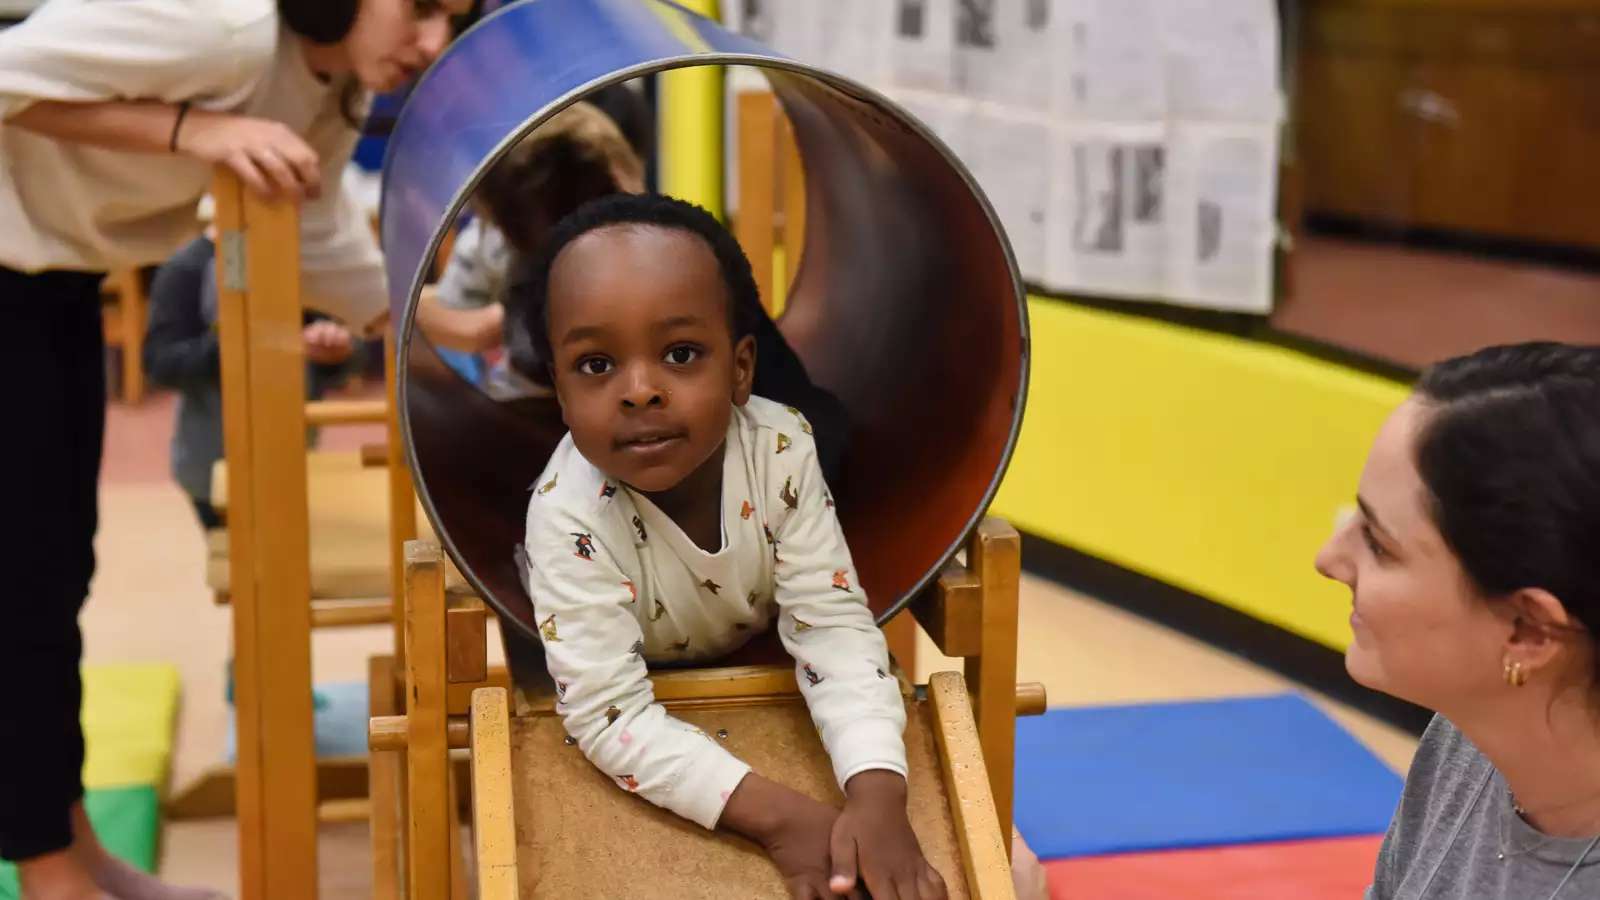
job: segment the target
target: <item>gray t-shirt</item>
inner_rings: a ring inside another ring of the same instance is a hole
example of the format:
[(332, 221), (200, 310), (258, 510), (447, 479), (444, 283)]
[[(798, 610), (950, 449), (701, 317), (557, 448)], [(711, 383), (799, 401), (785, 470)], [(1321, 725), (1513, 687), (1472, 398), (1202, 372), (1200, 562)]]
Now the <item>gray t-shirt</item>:
[[(1458, 729), (1442, 717), (1435, 717), (1423, 736), (1403, 790), (1402, 799), (1379, 854), (1374, 882), (1365, 896), (1375, 900), (1548, 900), (1591, 843), (1592, 839), (1551, 839), (1538, 832), (1514, 811), (1508, 785), (1490, 762)], [(1591, 900), (1600, 896), (1600, 847), (1594, 847), (1556, 896), (1560, 900)]]

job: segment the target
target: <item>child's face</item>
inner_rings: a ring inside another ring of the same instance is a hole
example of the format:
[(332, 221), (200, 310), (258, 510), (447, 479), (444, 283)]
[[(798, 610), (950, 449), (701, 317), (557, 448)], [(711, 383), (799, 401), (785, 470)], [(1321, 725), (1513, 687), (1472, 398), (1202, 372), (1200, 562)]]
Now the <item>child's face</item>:
[(698, 236), (681, 230), (647, 225), (615, 225), (596, 230), (577, 238), (559, 254), (551, 271), (546, 303), (553, 378), (565, 421), (581, 454), (606, 474), (644, 492), (670, 490), (712, 458), (722, 446), (734, 406), (748, 402), (754, 367), (754, 342), (748, 336), (734, 343), (729, 323), (729, 296), (713, 252)]

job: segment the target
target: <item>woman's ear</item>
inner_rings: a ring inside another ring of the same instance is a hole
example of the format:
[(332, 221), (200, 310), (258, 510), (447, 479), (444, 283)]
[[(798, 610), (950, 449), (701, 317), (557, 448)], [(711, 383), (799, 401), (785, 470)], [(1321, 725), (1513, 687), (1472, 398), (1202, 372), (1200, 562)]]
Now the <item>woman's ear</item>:
[(1511, 632), (1505, 647), (1505, 657), (1508, 662), (1520, 663), (1524, 671), (1532, 675), (1547, 667), (1556, 660), (1574, 630), (1575, 624), (1573, 617), (1555, 595), (1542, 588), (1525, 588), (1515, 592), (1505, 599), (1513, 619)]
[(734, 376), (732, 399), (736, 406), (746, 406), (752, 392), (757, 349), (753, 335), (746, 335), (737, 341), (733, 348)]

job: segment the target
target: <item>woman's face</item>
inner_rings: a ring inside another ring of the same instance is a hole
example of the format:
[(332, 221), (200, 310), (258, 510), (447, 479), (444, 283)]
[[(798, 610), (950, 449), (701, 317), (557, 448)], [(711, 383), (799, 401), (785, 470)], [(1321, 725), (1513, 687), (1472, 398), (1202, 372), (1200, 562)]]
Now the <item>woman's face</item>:
[(1437, 711), (1448, 711), (1503, 684), (1502, 658), (1514, 624), (1496, 604), (1479, 596), (1428, 512), (1429, 495), (1415, 464), (1415, 440), (1430, 411), (1414, 397), (1394, 412), (1378, 434), (1359, 481), (1359, 510), (1340, 523), (1315, 560), (1318, 572), (1351, 588), (1353, 641), (1346, 652), (1346, 668), (1358, 683)]
[(343, 42), (351, 70), (364, 87), (379, 93), (393, 90), (416, 76), (441, 54), (451, 38), (451, 17), (469, 11), (471, 0), (361, 0), (355, 23)]

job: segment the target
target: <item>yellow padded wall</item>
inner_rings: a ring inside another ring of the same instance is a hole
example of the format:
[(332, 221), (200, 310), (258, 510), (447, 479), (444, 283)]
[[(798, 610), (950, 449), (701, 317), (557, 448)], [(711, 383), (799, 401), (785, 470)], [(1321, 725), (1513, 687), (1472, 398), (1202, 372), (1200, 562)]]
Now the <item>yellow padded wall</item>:
[(993, 510), (1026, 531), (1171, 584), (1342, 651), (1350, 639), (1348, 591), (1316, 575), (1311, 562), (1341, 508), (1351, 504), (1369, 443), (1386, 416), (1408, 393), (1403, 385), (1279, 347), (1153, 320), (1077, 306), (1065, 301), (1034, 298), (1030, 303), (1033, 350), (1030, 391), (1021, 441)]

